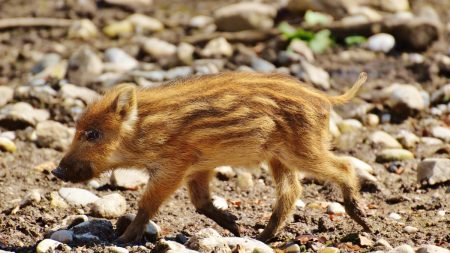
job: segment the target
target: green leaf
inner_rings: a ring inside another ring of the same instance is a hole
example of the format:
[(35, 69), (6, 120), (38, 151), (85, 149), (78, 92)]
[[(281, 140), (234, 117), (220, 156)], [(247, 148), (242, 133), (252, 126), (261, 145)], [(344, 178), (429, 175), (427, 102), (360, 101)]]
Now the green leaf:
[(347, 46), (359, 45), (365, 42), (366, 42), (367, 39), (363, 36), (356, 35), (354, 36), (348, 36), (345, 38), (345, 42)]
[(307, 31), (304, 30), (300, 28), (297, 29), (286, 22), (283, 22), (278, 25), (278, 29), (286, 39), (290, 39), (289, 40), (297, 38), (305, 41), (309, 41), (313, 39), (314, 37), (314, 33)]
[(334, 42), (331, 37), (331, 33), (329, 30), (325, 29), (320, 31), (316, 33), (313, 39), (309, 41), (308, 45), (314, 53), (319, 53), (319, 54), (324, 52), (334, 44)]

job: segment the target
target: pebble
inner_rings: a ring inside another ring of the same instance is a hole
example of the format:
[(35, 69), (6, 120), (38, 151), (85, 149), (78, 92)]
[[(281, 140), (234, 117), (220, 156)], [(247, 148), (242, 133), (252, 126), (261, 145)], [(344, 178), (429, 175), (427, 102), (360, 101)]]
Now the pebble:
[(381, 95), (387, 105), (391, 107), (399, 110), (403, 110), (404, 105), (405, 106), (410, 109), (419, 111), (425, 109), (425, 101), (420, 91), (414, 86), (409, 84), (405, 84), (393, 83), (381, 91)]
[(36, 252), (39, 253), (47, 253), (54, 252), (54, 251), (61, 243), (57, 241), (50, 239), (45, 239), (38, 243), (38, 244), (36, 247)]
[(107, 218), (116, 218), (121, 216), (125, 214), (126, 210), (126, 201), (124, 197), (118, 193), (111, 193), (113, 194), (106, 195), (102, 197), (94, 202), (91, 209), (93, 213), (94, 214), (100, 217)]
[(301, 251), (300, 246), (298, 244), (294, 243), (291, 244), (286, 247), (284, 247), (282, 248), (283, 252), (290, 253), (300, 253)]
[(412, 149), (413, 148), (420, 142), (420, 138), (413, 133), (402, 129), (402, 131), (401, 129), (397, 135), (397, 138), (404, 147)]
[(148, 240), (153, 242), (157, 240), (160, 237), (161, 233), (161, 229), (159, 225), (158, 225), (154, 222), (150, 220), (146, 226), (145, 228), (144, 235), (147, 239)]
[(71, 56), (69, 60), (68, 69), (68, 79), (70, 83), (74, 83), (81, 86), (85, 86), (90, 83), (96, 80), (98, 76), (102, 73), (103, 69), (103, 64), (100, 58), (88, 47), (82, 47), (74, 52)]
[(431, 137), (422, 137), (421, 140), (422, 143), (426, 145), (439, 145), (443, 144), (443, 141), (437, 138)]
[(239, 3), (233, 4), (222, 7), (216, 10), (214, 13), (215, 22), (219, 30), (233, 32), (237, 31), (250, 30), (266, 30), (272, 28), (274, 23), (273, 19), (276, 15), (277, 11), (275, 7), (273, 6), (257, 2), (241, 2)]
[(416, 253), (450, 253), (450, 250), (446, 249), (445, 248), (433, 245), (422, 245), (424, 246), (420, 246), (416, 251)]
[(154, 251), (156, 252), (173, 253), (198, 253), (198, 251), (196, 251), (188, 249), (183, 245), (177, 242), (173, 241), (168, 241), (164, 239), (160, 239), (162, 240), (159, 240), (155, 247)]
[(91, 20), (87, 19), (80, 19), (82, 20), (77, 20), (73, 22), (68, 31), (68, 38), (71, 39), (76, 39), (89, 40), (95, 38), (98, 34), (98, 30), (96, 26)]
[(215, 58), (220, 58), (223, 56), (227, 57), (231, 57), (233, 54), (233, 48), (231, 44), (224, 38), (220, 37), (209, 41), (201, 52), (202, 57)]
[(213, 204), (215, 207), (221, 210), (226, 210), (228, 209), (228, 205), (226, 200), (224, 198), (217, 196), (213, 196), (212, 198)]
[(405, 244), (401, 245), (387, 252), (390, 253), (415, 253), (414, 249), (409, 245)]
[(305, 208), (306, 205), (303, 200), (299, 199), (297, 201), (296, 199), (295, 206), (297, 209), (301, 209)]
[(142, 170), (130, 169), (115, 169), (111, 174), (110, 183), (114, 186), (120, 187), (131, 190), (137, 190), (140, 186), (144, 185), (148, 182), (149, 176), (146, 172)]
[(396, 220), (396, 221), (401, 219), (402, 217), (398, 214), (394, 212), (393, 212), (389, 214), (388, 217), (394, 220)]
[(77, 188), (66, 188), (64, 187), (59, 190), (59, 193), (63, 199), (72, 205), (78, 205), (85, 206), (98, 200), (100, 198), (99, 197), (89, 191), (83, 189)]
[(390, 250), (394, 248), (390, 245), (390, 243), (389, 242), (382, 238), (381, 238), (377, 240), (375, 244), (378, 245), (384, 246), (386, 248), (384, 249)]
[(431, 129), (431, 135), (436, 138), (438, 138), (448, 143), (450, 143), (450, 128), (446, 127), (436, 126)]
[(382, 10), (390, 12), (399, 12), (408, 11), (409, 9), (409, 4), (408, 0), (382, 0), (384, 1), (380, 1), (380, 6)]
[(16, 139), (16, 135), (14, 131), (5, 131), (7, 132), (2, 132), (0, 133), (0, 137), (8, 139), (12, 141), (14, 141)]
[(90, 219), (85, 215), (70, 215), (68, 216), (62, 220), (61, 224), (63, 225), (61, 226), (66, 226), (69, 228), (71, 228), (75, 226), (84, 222), (86, 222)]
[(188, 43), (183, 42), (179, 44), (177, 48), (177, 56), (178, 58), (183, 64), (190, 65), (192, 64), (194, 56), (193, 55), (195, 51), (195, 47), (192, 45)]
[(155, 38), (151, 38), (144, 40), (143, 45), (143, 47), (144, 51), (154, 58), (166, 57), (170, 57), (175, 56), (177, 51), (177, 47), (174, 45), (165, 41)]
[(50, 202), (51, 206), (61, 208), (67, 208), (68, 206), (67, 202), (65, 202), (63, 198), (60, 196), (58, 192), (54, 191), (50, 193)]
[(377, 162), (381, 162), (400, 161), (412, 159), (414, 158), (414, 154), (407, 150), (403, 149), (384, 149), (378, 154), (376, 158)]
[(136, 68), (139, 64), (139, 62), (134, 58), (121, 49), (119, 48), (110, 48), (105, 51), (105, 58), (106, 62), (104, 65), (105, 70), (109, 71), (118, 72), (124, 72), (129, 71)]
[[(448, 103), (450, 99), (450, 83), (445, 85), (436, 91), (432, 93), (431, 98), (432, 103), (436, 104), (439, 103), (443, 103), (447, 102)], [(1, 102), (0, 104), (1, 106)]]
[(237, 185), (240, 189), (245, 190), (251, 189), (254, 185), (252, 174), (246, 171), (237, 171)]
[(24, 129), (29, 126), (35, 126), (39, 122), (47, 120), (50, 116), (49, 111), (42, 109), (34, 109), (30, 104), (23, 102), (19, 102), (14, 104), (9, 104), (0, 109), (0, 125), (7, 129), (11, 129), (13, 130), (20, 129)]
[(167, 80), (171, 80), (179, 78), (181, 78), (189, 76), (193, 74), (193, 69), (189, 66), (179, 66), (181, 67), (176, 67), (171, 69), (165, 73), (165, 76)]
[(59, 92), (61, 97), (64, 99), (69, 99), (67, 98), (74, 99), (78, 99), (82, 100), (85, 104), (88, 104), (95, 100), (95, 99), (99, 97), (98, 93), (90, 89), (84, 87), (80, 87), (72, 84), (66, 84), (61, 87), (61, 88)]
[(148, 9), (152, 7), (154, 1), (152, 0), (104, 0), (104, 2), (105, 2), (112, 5), (122, 6), (126, 8), (135, 10), (144, 9)]
[(438, 216), (444, 217), (446, 213), (446, 211), (444, 210), (439, 210), (437, 213)]
[(17, 148), (14, 142), (9, 139), (4, 137), (0, 137), (0, 151), (4, 151), (12, 153), (16, 152)]
[(403, 230), (408, 233), (411, 234), (418, 232), (419, 229), (415, 227), (411, 226), (405, 226)]
[(109, 220), (99, 219), (95, 219), (80, 223), (70, 229), (74, 232), (75, 240), (80, 241), (86, 243), (97, 243), (105, 240), (109, 240), (114, 232), (112, 224)]
[(66, 243), (67, 244), (73, 241), (73, 231), (67, 230), (59, 230), (51, 234), (50, 240), (51, 239), (62, 243)]
[(359, 178), (362, 182), (368, 181), (370, 182), (374, 182), (378, 181), (376, 177), (370, 174), (374, 172), (372, 167), (370, 165), (363, 161), (357, 158), (350, 156), (343, 156), (343, 157), (348, 159), (355, 170)]
[(317, 253), (340, 253), (340, 250), (338, 248), (332, 247), (324, 247), (326, 248), (322, 248), (317, 251)]
[(332, 118), (330, 118), (329, 129), (331, 135), (335, 138), (339, 137), (341, 134), (341, 133), (338, 126), (337, 127), (336, 121)]
[(345, 119), (347, 120), (343, 120), (337, 123), (337, 125), (339, 129), (342, 133), (349, 133), (354, 132), (362, 128), (364, 128), (363, 127), (362, 123), (358, 120), (354, 119)]
[(251, 66), (255, 71), (264, 73), (268, 73), (272, 72), (277, 68), (273, 64), (261, 58), (257, 57), (252, 57), (251, 62)]
[(365, 121), (368, 126), (375, 126), (379, 125), (380, 121), (380, 118), (375, 114), (370, 113), (365, 117)]
[(114, 253), (127, 253), (130, 251), (127, 249), (122, 247), (114, 246), (110, 246), (105, 248), (109, 251), (107, 252)]
[(0, 107), (4, 106), (5, 105), (11, 101), (13, 99), (14, 91), (12, 88), (5, 86), (0, 86), (0, 95), (1, 93), (0, 100)]
[(365, 45), (369, 50), (377, 52), (382, 52), (386, 53), (390, 51), (394, 48), (395, 44), (395, 39), (392, 35), (384, 33), (378, 33), (380, 34), (376, 34), (369, 37)]
[(189, 26), (195, 28), (200, 28), (198, 29), (204, 28), (214, 23), (214, 18), (213, 18), (209, 16), (202, 15), (198, 15), (191, 18), (189, 22)]
[(40, 191), (37, 189), (33, 189), (29, 191), (28, 191), (22, 199), (20, 205), (21, 206), (23, 206), (34, 203), (38, 203), (40, 202), (42, 197), (41, 196)]
[(230, 253), (231, 251), (226, 240), (215, 230), (211, 228), (204, 228), (199, 231), (192, 236), (190, 238), (185, 244), (188, 248), (202, 252)]
[(369, 138), (371, 142), (375, 144), (380, 145), (385, 148), (402, 148), (401, 144), (393, 137), (389, 134), (383, 131), (375, 131), (375, 132), (371, 134)]
[(157, 19), (141, 14), (137, 13), (136, 13), (135, 13), (131, 15), (126, 19), (133, 25), (135, 31), (138, 33), (147, 32), (158, 32), (163, 30), (164, 26), (162, 22)]
[[(249, 252), (268, 253), (274, 253), (273, 249), (264, 243), (255, 239), (238, 237), (223, 237), (224, 240), (230, 249), (234, 249), (239, 245), (240, 249), (244, 252)], [(226, 252), (230, 252), (232, 251), (228, 251)]]
[(134, 28), (133, 23), (129, 20), (121, 20), (123, 21), (114, 22), (108, 25), (103, 28), (103, 33), (110, 37), (124, 36), (128, 36), (132, 34), (134, 30)]
[(305, 42), (299, 39), (293, 39), (290, 43), (288, 47), (288, 50), (292, 51), (302, 56), (309, 62), (313, 62), (314, 60), (314, 55), (312, 51)]
[(419, 163), (417, 169), (417, 181), (420, 183), (426, 183), (432, 185), (439, 183), (443, 183), (450, 180), (450, 159), (444, 158), (427, 158)]
[(336, 202), (331, 202), (327, 207), (326, 213), (327, 212), (329, 214), (346, 214), (345, 209), (341, 204)]
[[(309, 82), (318, 87), (322, 89), (327, 90), (330, 88), (330, 77), (328, 73), (323, 69), (314, 65), (313, 65), (307, 61), (303, 60), (305, 61), (301, 61), (301, 67), (303, 71), (303, 73), (298, 77), (303, 77), (306, 82)], [(298, 76), (298, 72), (296, 75)]]
[(75, 129), (66, 126), (58, 122), (54, 121), (44, 121), (37, 124), (36, 129), (37, 142), (39, 146), (51, 148), (62, 151), (67, 149), (70, 145), (72, 141), (73, 137), (75, 133)]
[(228, 180), (235, 177), (236, 176), (236, 172), (234, 171), (232, 167), (228, 166), (220, 166), (215, 168), (215, 172), (218, 178), (221, 180), (227, 181)]

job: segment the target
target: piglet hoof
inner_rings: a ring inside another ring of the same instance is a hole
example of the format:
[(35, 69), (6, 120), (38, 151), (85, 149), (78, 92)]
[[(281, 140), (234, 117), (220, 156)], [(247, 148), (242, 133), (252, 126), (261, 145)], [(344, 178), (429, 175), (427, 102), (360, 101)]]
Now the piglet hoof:
[(351, 200), (345, 203), (345, 207), (346, 211), (352, 219), (356, 221), (357, 223), (363, 227), (364, 231), (369, 233), (373, 233), (372, 230), (369, 225), (366, 221), (365, 218), (366, 218), (366, 214), (364, 210), (358, 202), (354, 199)]
[(113, 242), (116, 244), (121, 245), (131, 243), (137, 243), (141, 241), (143, 237), (143, 229), (142, 229), (139, 227), (134, 226), (130, 225), (124, 233), (118, 238)]
[(226, 229), (236, 236), (240, 236), (240, 229), (239, 225), (235, 222), (239, 219), (236, 216), (226, 211), (215, 208), (216, 207), (209, 206), (209, 207), (196, 210), (200, 213), (215, 221), (217, 224)]
[(274, 236), (273, 234), (269, 233), (268, 233), (265, 231), (264, 231), (255, 238), (260, 241), (265, 243), (266, 242), (273, 238)]

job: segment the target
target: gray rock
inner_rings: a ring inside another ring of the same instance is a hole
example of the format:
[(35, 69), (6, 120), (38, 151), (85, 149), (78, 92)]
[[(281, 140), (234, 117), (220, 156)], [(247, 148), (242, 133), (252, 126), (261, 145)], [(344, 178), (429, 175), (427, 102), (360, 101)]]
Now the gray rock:
[(69, 98), (74, 99), (78, 99), (82, 100), (85, 104), (88, 104), (92, 102), (97, 98), (100, 97), (98, 93), (90, 89), (83, 87), (76, 86), (71, 84), (66, 84), (61, 87), (61, 88), (59, 92), (62, 98), (65, 99)]
[(413, 248), (410, 245), (405, 244), (401, 245), (387, 252), (390, 253), (413, 253), (415, 252)]
[(307, 61), (312, 62), (314, 61), (314, 55), (312, 51), (305, 42), (299, 39), (293, 39), (290, 43), (288, 47), (288, 50), (290, 50), (304, 57)]
[(251, 62), (251, 66), (255, 71), (259, 72), (268, 73), (272, 72), (277, 68), (273, 64), (263, 59), (256, 57), (252, 57)]
[(328, 72), (327, 72), (321, 68), (315, 66), (304, 60), (302, 60), (300, 65), (298, 64), (291, 65), (291, 71), (295, 76), (320, 88), (326, 90), (330, 88), (330, 78)]
[(215, 39), (213, 39), (206, 44), (205, 48), (201, 51), (201, 55), (204, 57), (220, 58), (224, 56), (225, 57), (231, 57), (233, 53), (233, 49), (231, 45), (225, 38), (221, 37)]
[(105, 51), (105, 59), (106, 61), (104, 65), (104, 69), (107, 71), (120, 72), (124, 72), (129, 71), (136, 68), (139, 64), (139, 62), (134, 58), (121, 49), (119, 48), (110, 48)]
[(161, 235), (161, 228), (154, 222), (150, 220), (146, 226), (144, 231), (144, 235), (148, 241), (152, 241), (153, 242), (157, 240)]
[(9, 129), (13, 130), (20, 129), (24, 129), (29, 126), (35, 126), (37, 123), (48, 119), (50, 115), (49, 112), (43, 109), (34, 109), (30, 104), (23, 102), (19, 102), (15, 104), (10, 104), (3, 107), (0, 111), (0, 126)]
[(70, 145), (72, 140), (75, 133), (75, 130), (55, 121), (44, 121), (37, 124), (36, 129), (37, 142), (39, 146), (51, 148), (58, 150), (66, 150)]
[(425, 102), (419, 90), (415, 86), (407, 84), (401, 84), (395, 83), (385, 88), (381, 92), (381, 99), (385, 101), (386, 104), (393, 108), (398, 108), (402, 109), (402, 107), (406, 107), (413, 110), (423, 110), (425, 107)]
[(199, 231), (190, 238), (185, 244), (188, 248), (193, 249), (199, 251), (203, 253), (211, 252), (224, 253), (232, 253), (231, 249), (228, 247), (228, 243), (218, 232), (211, 228), (206, 228)]
[(380, 145), (385, 148), (402, 148), (401, 144), (393, 137), (389, 134), (383, 131), (381, 131), (380, 130), (372, 133), (369, 137), (370, 141), (375, 144)]
[(148, 38), (150, 39), (145, 39), (143, 42), (143, 47), (144, 51), (154, 58), (167, 57), (171, 57), (175, 56), (177, 51), (177, 47), (174, 45), (165, 41), (155, 38)]
[(15, 97), (19, 100), (37, 100), (43, 104), (50, 104), (48, 105), (54, 104), (58, 102), (55, 98), (58, 94), (56, 90), (53, 89), (53, 88), (46, 84), (42, 85), (36, 86), (21, 86), (16, 88), (15, 93)]
[(416, 251), (416, 253), (449, 253), (450, 251), (447, 249), (433, 245), (424, 245), (419, 247)]
[(71, 228), (74, 233), (74, 237), (75, 241), (89, 243), (93, 243), (103, 241), (107, 241), (112, 239), (114, 235), (113, 227), (110, 221), (106, 220), (102, 220), (92, 220), (81, 223)]
[(126, 211), (126, 201), (124, 197), (118, 193), (113, 193), (104, 196), (94, 202), (91, 209), (92, 212), (99, 217), (108, 218), (116, 218), (122, 216)]
[(272, 248), (260, 241), (253, 239), (249, 238), (235, 237), (224, 237), (223, 239), (227, 244), (230, 249), (235, 249), (239, 246), (239, 252), (245, 252), (252, 253), (250, 252), (267, 253), (273, 253), (274, 251)]
[(384, 247), (384, 248), (388, 250), (392, 250), (393, 248), (390, 244), (389, 242), (382, 238), (378, 239), (375, 243), (375, 245), (379, 245)]
[(16, 152), (17, 148), (15, 144), (12, 140), (2, 137), (0, 137), (0, 151), (4, 151), (13, 153)]
[(126, 169), (117, 169), (112, 172), (111, 176), (110, 181), (112, 185), (125, 188), (125, 189), (134, 190), (138, 189), (140, 186), (144, 185), (148, 182), (149, 176), (146, 172), (141, 170)]
[(99, 197), (89, 191), (83, 189), (77, 188), (66, 188), (64, 187), (59, 190), (59, 193), (63, 199), (72, 205), (78, 205), (85, 206), (98, 200), (100, 198)]
[(277, 12), (276, 8), (272, 6), (257, 2), (241, 2), (234, 4), (230, 5), (217, 9), (214, 14), (216, 24), (219, 30), (234, 32), (234, 31), (251, 30), (257, 29), (260, 30), (264, 30), (272, 28), (274, 23), (273, 19)]
[(32, 67), (31, 72), (33, 74), (37, 74), (41, 72), (50, 67), (57, 65), (61, 60), (61, 56), (59, 54), (53, 53), (49, 53), (51, 54), (46, 54)]
[(373, 35), (372, 36), (368, 38), (368, 40), (365, 45), (369, 50), (377, 52), (382, 52), (386, 53), (390, 51), (394, 48), (395, 44), (395, 39), (392, 35), (384, 33), (381, 33)]
[(71, 56), (69, 60), (68, 78), (70, 83), (73, 83), (78, 85), (85, 86), (90, 83), (96, 80), (97, 77), (102, 73), (103, 69), (103, 64), (100, 58), (90, 49), (86, 47), (83, 47), (78, 50), (74, 52)]
[(428, 158), (421, 162), (420, 162), (417, 168), (417, 181), (420, 183), (426, 183), (432, 185), (449, 181), (450, 179), (450, 159), (442, 158)]
[(59, 230), (51, 234), (50, 240), (51, 239), (62, 243), (66, 243), (67, 244), (72, 242), (73, 240), (73, 231), (67, 230)]
[(188, 43), (183, 42), (179, 44), (177, 48), (177, 55), (179, 60), (183, 63), (187, 65), (188, 65), (192, 64), (193, 60), (193, 55), (195, 51), (195, 47), (192, 45)]
[(414, 154), (407, 150), (403, 149), (383, 149), (377, 156), (376, 160), (379, 162), (399, 161), (412, 159), (414, 158)]
[(441, 139), (445, 141), (446, 142), (450, 142), (450, 128), (446, 127), (436, 126), (431, 129), (431, 134), (433, 137)]
[(165, 77), (166, 75), (166, 79), (171, 80), (175, 79), (180, 78), (186, 77), (193, 74), (193, 69), (189, 66), (180, 66), (182, 67), (177, 67), (173, 68), (166, 72)]
[(0, 86), (0, 107), (1, 107), (5, 105), (11, 101), (13, 99), (14, 91), (12, 88), (5, 86)]

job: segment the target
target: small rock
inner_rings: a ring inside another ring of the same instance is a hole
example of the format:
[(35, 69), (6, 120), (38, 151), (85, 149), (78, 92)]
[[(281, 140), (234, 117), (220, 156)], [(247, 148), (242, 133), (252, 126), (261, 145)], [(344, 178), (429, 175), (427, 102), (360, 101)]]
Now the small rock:
[(14, 142), (9, 139), (2, 137), (0, 137), (0, 151), (4, 151), (14, 153), (17, 149), (17, 148)]
[(70, 215), (68, 216), (62, 220), (61, 224), (63, 225), (61, 226), (65, 226), (70, 229), (71, 228), (75, 226), (84, 222), (86, 222), (90, 219), (85, 215)]
[(331, 202), (327, 207), (327, 211), (325, 211), (329, 214), (345, 214), (346, 212), (344, 207), (340, 204), (336, 202)]
[(76, 86), (71, 84), (66, 84), (61, 87), (61, 88), (59, 92), (61, 97), (64, 99), (69, 99), (67, 98), (74, 99), (78, 99), (82, 100), (85, 104), (88, 104), (92, 102), (97, 98), (100, 97), (98, 93), (90, 89), (83, 87)]
[(407, 148), (413, 148), (420, 142), (420, 138), (413, 133), (405, 130), (400, 130), (398, 134), (397, 133), (397, 138), (400, 142), (401, 144)]
[(70, 83), (75, 83), (78, 85), (85, 86), (90, 83), (96, 80), (97, 77), (102, 73), (103, 69), (103, 64), (101, 60), (90, 48), (86, 47), (82, 47), (74, 52), (71, 56), (69, 60), (68, 73), (68, 78)]
[(51, 234), (51, 236), (50, 239), (63, 243), (67, 244), (72, 242), (73, 240), (73, 231), (67, 230), (59, 230)]
[(213, 204), (215, 207), (221, 210), (225, 210), (228, 209), (228, 205), (226, 200), (224, 198), (217, 196), (213, 196), (212, 198)]
[(437, 213), (438, 216), (444, 217), (446, 213), (446, 211), (444, 210), (439, 210)]
[(366, 124), (369, 126), (375, 126), (379, 125), (380, 121), (379, 117), (375, 114), (370, 113), (369, 115), (368, 113), (365, 119)]
[(69, 39), (78, 39), (89, 40), (98, 36), (98, 30), (96, 26), (91, 20), (87, 19), (81, 19), (83, 20), (78, 20), (73, 22), (69, 29), (68, 34)]
[(215, 22), (219, 30), (232, 32), (246, 30), (266, 30), (272, 28), (274, 23), (273, 19), (277, 12), (276, 8), (272, 6), (257, 2), (239, 2), (241, 3), (232, 4), (218, 9), (214, 12)]
[(14, 131), (8, 131), (0, 133), (0, 137), (3, 138), (10, 139), (8, 140), (14, 141), (16, 139), (16, 135)]
[(120, 6), (131, 9), (136, 10), (142, 9), (146, 9), (150, 8), (153, 4), (153, 0), (104, 0), (104, 2), (108, 3), (108, 4)]
[(61, 243), (57, 241), (50, 239), (45, 239), (38, 243), (38, 244), (36, 247), (36, 252), (39, 253), (49, 253), (54, 252), (54, 251)]
[(327, 247), (320, 249), (316, 252), (319, 253), (340, 253), (340, 250), (338, 248), (330, 247)]
[(412, 159), (414, 158), (414, 154), (407, 150), (401, 149), (383, 149), (379, 155), (378, 153), (377, 158), (376, 157), (377, 162), (382, 162), (399, 161)]
[(185, 244), (188, 248), (203, 252), (231, 253), (232, 252), (228, 246), (227, 242), (218, 232), (211, 228), (204, 228), (199, 231), (192, 236)]
[(181, 67), (176, 67), (171, 69), (168, 71), (167, 71), (165, 75), (167, 80), (172, 80), (174, 79), (186, 77), (193, 74), (193, 69), (189, 66), (179, 66)]
[(144, 231), (144, 235), (147, 239), (149, 241), (153, 242), (157, 240), (161, 235), (161, 228), (154, 222), (150, 220), (146, 226)]
[(248, 172), (244, 171), (238, 171), (237, 174), (237, 186), (242, 189), (245, 190), (251, 189), (254, 185), (252, 174)]
[(347, 119), (337, 123), (339, 130), (343, 133), (347, 133), (356, 131), (362, 128), (363, 126), (361, 122), (355, 119)]
[(111, 193), (113, 194), (106, 195), (95, 201), (92, 206), (92, 212), (99, 217), (108, 218), (116, 218), (122, 216), (126, 211), (126, 201), (124, 197), (118, 193)]
[(188, 249), (183, 245), (174, 241), (167, 241), (164, 239), (162, 239), (158, 241), (158, 242), (153, 250), (153, 251), (157, 252), (172, 253), (198, 253), (198, 251), (190, 250)]
[(295, 205), (296, 208), (299, 209), (303, 209), (306, 205), (301, 199), (297, 199), (299, 200), (296, 200)]
[(425, 102), (419, 90), (415, 86), (407, 84), (401, 84), (395, 83), (383, 89), (381, 92), (382, 99), (386, 100), (385, 103), (391, 107), (400, 111), (404, 111), (404, 106), (408, 109), (421, 111), (425, 108)]
[(10, 104), (3, 107), (0, 111), (0, 126), (4, 127), (4, 128), (13, 130), (20, 129), (24, 129), (29, 126), (35, 126), (39, 122), (46, 120), (51, 116), (48, 111), (41, 109), (34, 109), (30, 104), (23, 102), (19, 102), (15, 104)]
[(156, 32), (161, 31), (164, 29), (164, 25), (159, 20), (142, 14), (136, 13), (135, 13), (131, 15), (126, 19), (134, 26), (134, 30), (139, 33), (146, 32)]
[(436, 126), (438, 127), (434, 127), (431, 129), (431, 133), (433, 137), (441, 139), (445, 141), (446, 142), (450, 142), (450, 128), (446, 127)]
[(143, 47), (144, 51), (154, 58), (168, 57), (172, 57), (176, 55), (177, 51), (177, 47), (174, 45), (165, 41), (155, 38), (150, 38), (143, 41)]
[(220, 58), (223, 56), (227, 57), (231, 57), (233, 54), (233, 49), (231, 45), (225, 38), (221, 37), (219, 37), (208, 42), (203, 50), (201, 51), (201, 55), (205, 57)]
[(416, 253), (450, 253), (450, 251), (449, 250), (442, 247), (440, 247), (433, 245), (424, 245), (419, 247), (416, 251)]
[(382, 10), (390, 12), (397, 12), (408, 11), (409, 9), (409, 4), (408, 0), (384, 0), (379, 2), (381, 6), (380, 6)]
[(394, 48), (395, 44), (395, 39), (392, 35), (384, 33), (378, 33), (380, 34), (376, 34), (369, 37), (367, 42), (366, 42), (365, 46), (372, 51), (378, 52), (382, 52), (386, 53), (390, 51)]
[(272, 72), (276, 69), (275, 65), (263, 59), (256, 57), (252, 57), (251, 62), (251, 66), (255, 71), (264, 73), (268, 73)]
[(321, 89), (328, 90), (330, 87), (330, 77), (328, 73), (329, 72), (327, 72), (321, 68), (313, 65), (306, 61), (301, 61), (301, 65), (304, 72), (304, 74), (303, 79), (307, 82), (309, 82), (321, 88)]
[(0, 107), (4, 106), (5, 105), (10, 102), (13, 98), (14, 94), (14, 90), (12, 88), (5, 86), (0, 86), (0, 95), (1, 93), (0, 100)]
[(314, 55), (312, 51), (305, 42), (299, 39), (293, 39), (290, 43), (288, 47), (288, 50), (290, 50), (302, 56), (309, 62), (313, 62), (314, 60)]
[(59, 194), (58, 192), (54, 191), (55, 192), (51, 192), (50, 197), (50, 202), (51, 206), (61, 208), (67, 208), (68, 206), (68, 205), (64, 200)]
[(439, 145), (443, 144), (443, 141), (437, 138), (431, 137), (422, 137), (421, 140), (422, 143), (426, 145), (432, 146), (433, 145)]
[(373, 173), (373, 168), (368, 164), (361, 160), (351, 156), (343, 156), (349, 160), (355, 170), (357, 175), (362, 182), (368, 181), (369, 182), (376, 182), (377, 178), (370, 174)]
[(66, 150), (72, 142), (73, 137), (75, 133), (75, 130), (55, 121), (44, 121), (37, 124), (36, 129), (37, 142), (39, 146), (51, 148), (58, 150)]
[(110, 246), (106, 248), (109, 251), (107, 252), (114, 253), (127, 253), (130, 251), (125, 248), (116, 246)]
[(371, 142), (375, 144), (380, 145), (385, 148), (402, 148), (401, 144), (394, 138), (389, 134), (383, 131), (377, 131), (373, 133), (372, 133), (369, 138)]
[(226, 181), (236, 176), (236, 174), (232, 167), (228, 166), (219, 166), (221, 167), (217, 167), (216, 166), (215, 171), (218, 179)]
[(409, 226), (405, 226), (403, 230), (408, 233), (411, 234), (418, 232), (419, 229), (415, 227)]
[(34, 203), (39, 203), (41, 200), (41, 195), (38, 189), (33, 189), (26, 193), (26, 194), (22, 199), (20, 203), (20, 206), (23, 206), (28, 205)]
[(300, 253), (301, 251), (300, 246), (298, 244), (294, 243), (291, 244), (286, 247), (282, 248), (283, 252), (290, 253)]
[(420, 183), (426, 182), (427, 184), (434, 185), (434, 184), (446, 182), (450, 180), (450, 159), (442, 158), (427, 158), (419, 163), (417, 169), (417, 181)]
[(140, 186), (144, 185), (148, 182), (149, 176), (145, 171), (132, 169), (117, 169), (112, 172), (110, 180), (110, 183), (115, 186), (120, 187), (127, 189), (134, 190), (138, 189)]
[(413, 253), (415, 252), (413, 248), (410, 245), (405, 244), (401, 245), (387, 252), (390, 253)]
[(74, 237), (76, 241), (80, 242), (89, 243), (94, 243), (102, 241), (107, 241), (112, 239), (114, 235), (113, 227), (110, 221), (106, 220), (100, 220), (95, 219), (95, 220), (86, 221), (79, 224), (71, 228), (74, 233)]
[[(438, 90), (432, 93), (431, 97), (431, 101), (433, 104), (444, 103), (448, 103), (450, 100), (450, 83), (445, 85)], [(1, 106), (1, 102), (0, 104)]]
[(389, 242), (384, 239), (380, 238), (382, 239), (378, 239), (375, 244), (377, 245), (381, 245), (382, 246), (386, 248), (384, 249), (390, 250), (394, 248), (389, 244)]
[(195, 51), (195, 47), (192, 45), (188, 43), (183, 42), (178, 45), (177, 52), (178, 59), (183, 63), (187, 65), (188, 65), (192, 64), (193, 60), (193, 55)]
[(129, 71), (136, 68), (139, 64), (139, 62), (120, 48), (110, 48), (105, 51), (105, 55), (106, 63), (104, 64), (105, 70), (109, 71), (118, 72), (124, 72)]
[(85, 206), (98, 200), (99, 198), (94, 194), (89, 191), (83, 189), (77, 188), (64, 188), (64, 187), (59, 190), (59, 193), (63, 199), (72, 205), (78, 205)]
[(212, 17), (203, 15), (199, 15), (191, 18), (189, 22), (189, 26), (195, 28), (204, 28), (214, 23), (214, 19)]
[(103, 32), (108, 36), (110, 37), (125, 36), (129, 36), (133, 34), (134, 28), (133, 23), (129, 20), (123, 20), (121, 21), (112, 23), (108, 25), (103, 28)]
[(389, 218), (390, 218), (397, 221), (398, 219), (399, 221), (402, 217), (398, 214), (394, 212), (393, 212), (389, 214)]
[[(233, 237), (224, 237), (223, 239), (227, 244), (229, 248), (233, 250), (237, 248), (239, 244), (239, 250), (246, 252), (270, 253), (272, 253), (275, 251), (273, 249), (264, 243), (260, 241), (253, 239), (249, 238)], [(228, 252), (232, 252), (230, 251), (225, 251)]]

